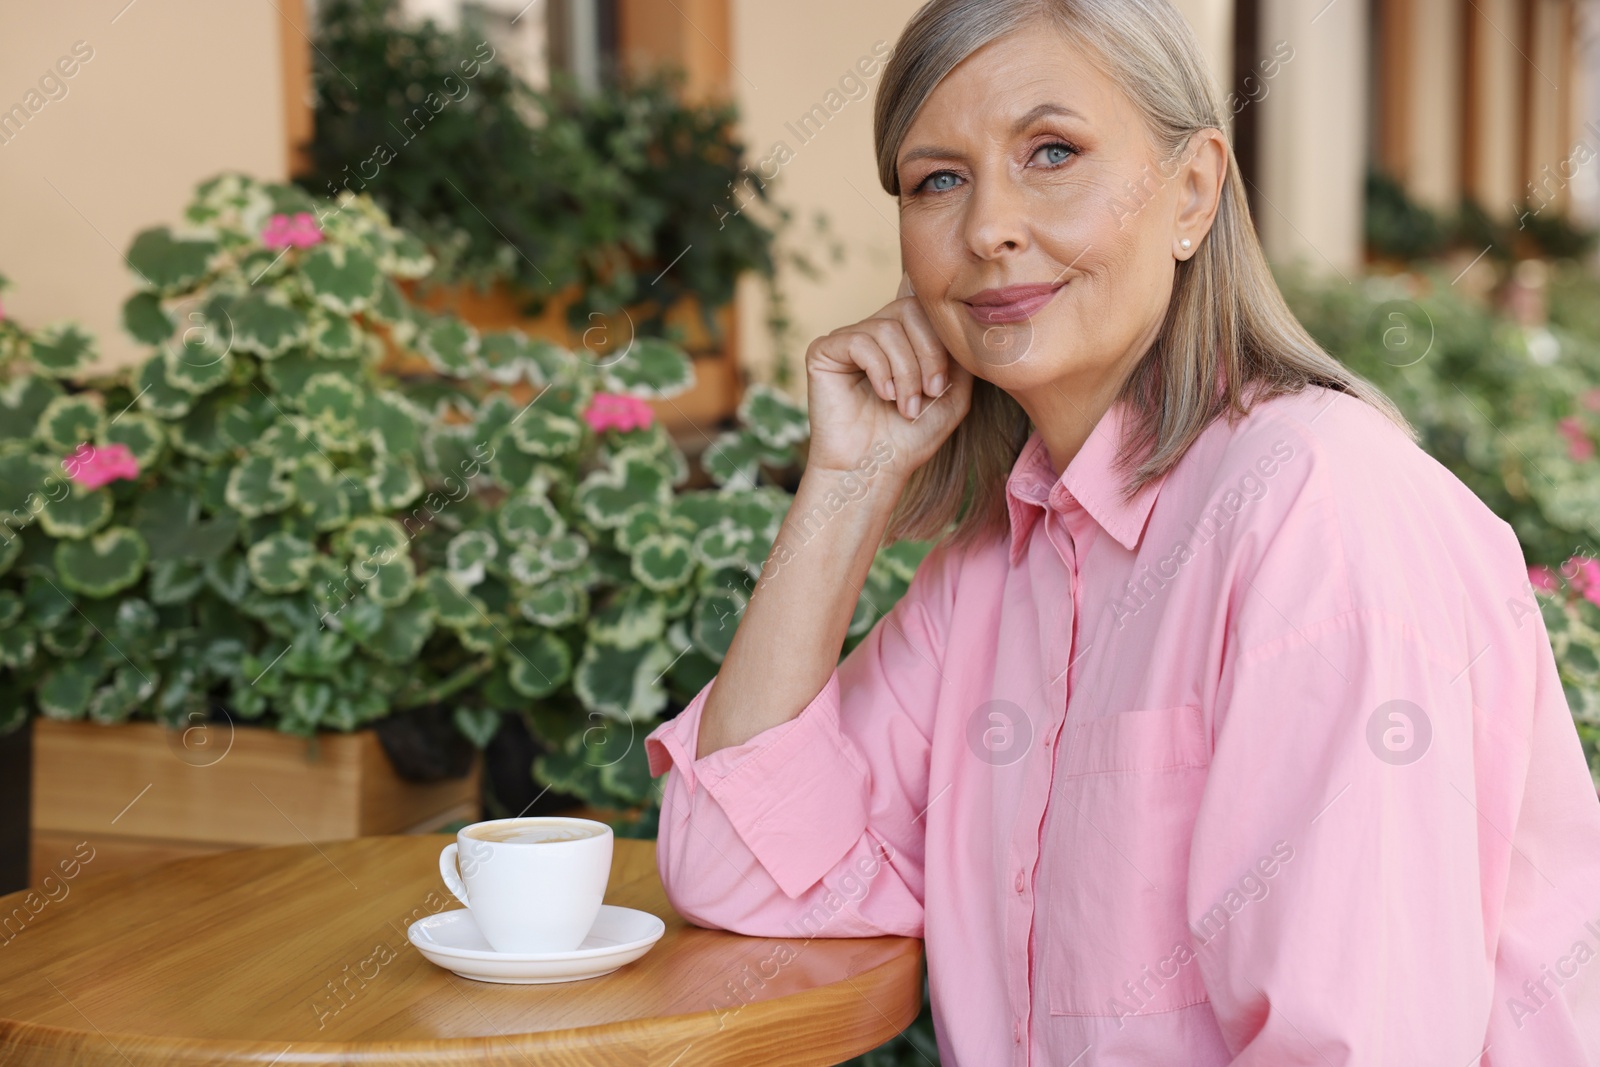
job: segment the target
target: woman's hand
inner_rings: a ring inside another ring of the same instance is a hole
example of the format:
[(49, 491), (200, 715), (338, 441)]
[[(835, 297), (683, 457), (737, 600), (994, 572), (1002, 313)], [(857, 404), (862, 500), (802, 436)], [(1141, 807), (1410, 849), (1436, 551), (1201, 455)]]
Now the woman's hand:
[(860, 470), (864, 461), (883, 465), (881, 446), (886, 442), (893, 450), (886, 467), (903, 479), (929, 459), (967, 413), (971, 394), (971, 374), (952, 360), (912, 292), (908, 276), (904, 276), (896, 299), (865, 320), (836, 330), (811, 342), (806, 357), (811, 437), (807, 471), (838, 472)]

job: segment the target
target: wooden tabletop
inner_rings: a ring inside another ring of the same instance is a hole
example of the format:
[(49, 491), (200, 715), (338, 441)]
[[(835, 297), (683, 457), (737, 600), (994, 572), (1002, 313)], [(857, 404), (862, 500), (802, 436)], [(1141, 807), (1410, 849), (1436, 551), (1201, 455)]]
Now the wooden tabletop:
[(63, 879), (0, 898), (0, 1063), (134, 1067), (150, 1064), (575, 1065), (830, 1065), (877, 1046), (911, 1022), (921, 1001), (921, 943), (913, 939), (760, 939), (690, 926), (670, 908), (657, 877), (653, 842), (618, 839), (606, 902), (649, 911), (666, 921), (666, 934), (645, 957), (605, 977), (560, 985), (495, 985), (466, 980), (429, 963), (406, 940), (409, 922), (457, 906), (440, 881), (437, 858), (448, 836), (422, 835), (241, 851), (187, 859), (140, 871)]

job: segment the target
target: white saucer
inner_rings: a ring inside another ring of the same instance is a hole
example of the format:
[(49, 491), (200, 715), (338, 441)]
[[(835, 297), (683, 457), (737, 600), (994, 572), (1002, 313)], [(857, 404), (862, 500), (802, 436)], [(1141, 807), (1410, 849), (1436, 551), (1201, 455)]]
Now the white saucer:
[(526, 954), (499, 953), (491, 949), (467, 909), (447, 910), (412, 923), (407, 932), (409, 941), (430, 961), (463, 977), (477, 981), (512, 984), (547, 984), (588, 979), (607, 974), (645, 954), (665, 933), (665, 923), (653, 914), (619, 906), (603, 905), (589, 934), (576, 951), (558, 953)]

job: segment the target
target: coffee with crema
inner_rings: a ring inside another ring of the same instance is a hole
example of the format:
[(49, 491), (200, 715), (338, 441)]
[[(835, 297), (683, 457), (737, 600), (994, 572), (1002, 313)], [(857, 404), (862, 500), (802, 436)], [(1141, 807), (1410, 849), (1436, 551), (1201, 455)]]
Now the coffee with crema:
[(604, 832), (603, 828), (579, 827), (568, 825), (529, 824), (519, 825), (497, 825), (490, 824), (467, 829), (467, 836), (489, 842), (527, 844), (549, 843), (579, 840), (599, 836)]

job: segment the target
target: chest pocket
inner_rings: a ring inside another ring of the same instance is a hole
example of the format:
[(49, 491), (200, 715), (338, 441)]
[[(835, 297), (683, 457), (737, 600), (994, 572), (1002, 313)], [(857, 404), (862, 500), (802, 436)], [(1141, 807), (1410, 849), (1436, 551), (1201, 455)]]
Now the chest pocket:
[(1191, 833), (1209, 765), (1209, 746), (1201, 710), (1193, 705), (1168, 708), (1126, 711), (1077, 723), (1063, 754), (1050, 801), (1049, 840), (1043, 860), (1049, 896), (1041, 895), (1047, 938), (1043, 963), (1051, 1014), (1121, 1017), (1174, 1010), (1207, 1000), (1186, 918), (1186, 887)]

